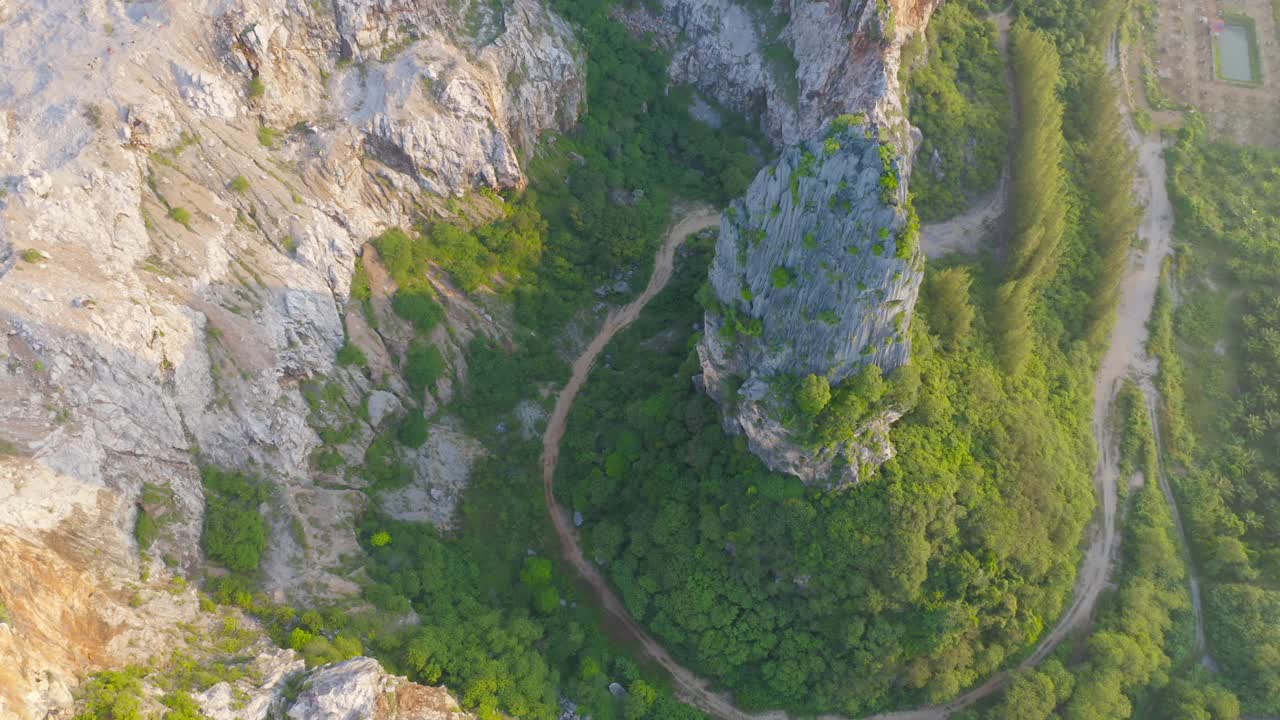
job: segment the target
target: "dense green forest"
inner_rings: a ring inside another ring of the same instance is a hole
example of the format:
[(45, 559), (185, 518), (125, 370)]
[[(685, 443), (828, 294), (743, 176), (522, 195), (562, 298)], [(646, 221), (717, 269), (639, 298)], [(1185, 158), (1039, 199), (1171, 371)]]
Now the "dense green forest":
[[(1280, 282), (1274, 269), (1280, 266), (1280, 152), (1234, 146), (1210, 140), (1203, 120), (1192, 114), (1170, 154), (1170, 185), (1175, 205), (1178, 252), (1171, 280), (1180, 290), (1180, 304), (1164, 303), (1159, 350), (1170, 373), (1163, 384), (1166, 395), (1170, 454), (1180, 466), (1174, 485), (1186, 516), (1195, 561), (1205, 580), (1206, 628), (1210, 652), (1248, 713), (1280, 714), (1280, 590), (1273, 584), (1280, 575), (1280, 456), (1273, 438), (1280, 421), (1280, 344)], [(1196, 382), (1182, 382), (1184, 376), (1196, 377)]]
[[(611, 366), (598, 369), (572, 416), (557, 486), (565, 505), (584, 514), (586, 543), (636, 616), (695, 668), (725, 683), (743, 705), (858, 714), (907, 703), (946, 700), (1021, 655), (1058, 616), (1074, 579), (1079, 536), (1095, 505), (1090, 482), (1094, 457), (1088, 433), (1092, 370), (1137, 219), (1131, 191), (1133, 167), (1110, 83), (1100, 62), (1088, 72), (1058, 62), (1058, 36), (1019, 23), (1014, 31), (1015, 77), (1023, 88), (1014, 200), (1019, 228), (1004, 259), (998, 252), (964, 265), (929, 268), (915, 331), (913, 362), (867, 393), (897, 392), (897, 404), (911, 409), (891, 435), (899, 454), (872, 479), (843, 493), (817, 492), (767, 470), (718, 423), (720, 411), (688, 381), (699, 369), (683, 343), (656, 329), (690, 327), (698, 315), (692, 307), (615, 340)], [(1020, 354), (1014, 364), (1005, 358), (1006, 304), (998, 286), (1012, 275), (1023, 288)], [(1095, 232), (1113, 206), (1124, 211), (1112, 232)], [(1117, 160), (1103, 168), (1085, 158), (1107, 152)], [(950, 62), (940, 53), (929, 62)]]
[[(501, 712), (525, 718), (553, 718), (559, 716), (559, 696), (570, 697), (595, 718), (674, 720), (700, 718), (702, 714), (675, 701), (668, 691), (604, 638), (591, 605), (558, 570), (558, 543), (549, 533), (541, 487), (540, 440), (490, 433), (485, 437), (494, 454), (473, 467), (470, 486), (460, 514), (461, 532), (446, 538), (430, 525), (394, 522), (374, 514), (367, 518), (360, 535), (367, 548), (370, 583), (365, 596), (382, 610), (396, 613), (413, 608), (422, 622), (406, 634), (373, 642), (390, 666), (425, 682), (444, 683), (461, 694), (464, 704), (487, 718)], [(667, 290), (654, 301), (658, 305), (690, 297), (705, 275), (712, 247), (705, 241), (692, 248)], [(608, 691), (609, 682), (618, 682), (630, 691), (625, 699), (616, 699)]]
[(916, 36), (905, 49), (902, 67), (905, 72), (909, 121), (921, 130), (923, 139), (910, 180), (915, 206), (923, 222), (937, 221), (962, 212), (977, 197), (996, 188), (1007, 156), (1010, 103), (996, 25), (985, 17), (986, 9), (976, 0), (952, 0), (935, 13), (930, 22), (926, 37)]
[(915, 408), (892, 432), (899, 454), (872, 479), (844, 493), (809, 491), (795, 479), (769, 473), (739, 440), (723, 435), (718, 408), (689, 382), (697, 370), (686, 331), (699, 317), (697, 306), (656, 307), (610, 348), (611, 366), (599, 368), (573, 412), (557, 485), (567, 506), (584, 514), (587, 550), (603, 565), (634, 614), (695, 667), (725, 682), (743, 705), (862, 713), (909, 702), (941, 700), (980, 680), (1020, 653), (1060, 613), (1074, 578), (1078, 538), (1092, 510), (1088, 356), (1044, 344), (1016, 379), (999, 371), (983, 308), (967, 331), (953, 323), (948, 338), (927, 334), (927, 318), (971, 302), (967, 281), (939, 286), (917, 326), (913, 363), (891, 377), (903, 405)]
[[(1014, 29), (1015, 78), (1022, 72), (1016, 164), (1014, 228), (1006, 259), (1000, 251), (952, 268), (930, 268), (915, 331), (913, 361), (872, 393), (895, 392), (908, 413), (892, 431), (898, 454), (870, 480), (844, 493), (823, 493), (767, 471), (739, 440), (723, 434), (718, 409), (688, 381), (699, 370), (677, 328), (693, 326), (696, 308), (653, 309), (656, 319), (619, 338), (574, 410), (557, 485), (564, 505), (583, 513), (586, 544), (636, 616), (693, 667), (730, 687), (741, 705), (859, 714), (897, 705), (950, 698), (1021, 655), (1060, 614), (1074, 580), (1081, 532), (1093, 509), (1093, 452), (1088, 432), (1092, 374), (1138, 217), (1131, 192), (1133, 167), (1110, 83), (1095, 46), (1067, 41), (1072, 30), (1024, 21)], [(1082, 673), (1078, 716), (1112, 697), (1097, 688), (1110, 681), (1100, 658)], [(1001, 284), (1013, 281), (1021, 288), (1016, 361), (1004, 350), (1011, 328)], [(1164, 629), (1179, 601), (1152, 606), (1151, 632)], [(1176, 596), (1175, 581), (1162, 577), (1160, 586), (1135, 591), (1134, 598)], [(1115, 161), (1100, 165), (1088, 160), (1106, 153)], [(929, 62), (952, 62), (941, 52)], [(1119, 615), (1117, 627), (1137, 618)]]

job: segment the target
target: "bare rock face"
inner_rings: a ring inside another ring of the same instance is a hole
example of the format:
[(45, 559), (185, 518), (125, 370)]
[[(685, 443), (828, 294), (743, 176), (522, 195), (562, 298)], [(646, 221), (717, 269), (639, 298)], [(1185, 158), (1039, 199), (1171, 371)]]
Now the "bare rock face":
[(388, 675), (375, 659), (359, 657), (317, 670), (307, 677), (305, 688), (285, 715), (292, 720), (471, 720), (474, 716), (462, 712), (455, 699), (443, 689), (424, 686), (409, 682), (403, 677)]
[[(359, 592), (341, 566), (358, 548), (353, 524), (366, 503), (359, 480), (314, 469), (311, 457), (323, 446), (302, 391), (307, 382), (331, 382), (351, 418), (376, 389), (385, 427), (396, 408), (418, 405), (395, 368), (405, 346), (392, 318), (375, 329), (346, 308), (354, 266), (367, 239), (473, 186), (515, 187), (525, 182), (520, 164), (541, 133), (569, 128), (581, 108), (583, 68), (565, 23), (533, 0), (509, 2), (499, 19), (483, 19), (485, 3), (269, 0), (164, 0), (142, 3), (47, 0), (0, 5), (0, 198), (0, 558), (0, 597), (13, 617), (0, 631), (0, 717), (39, 718), (67, 705), (78, 676), (133, 661), (138, 647), (165, 647), (160, 637), (129, 645), (167, 613), (130, 605), (143, 568), (169, 565), (179, 573), (198, 570), (204, 497), (197, 462), (247, 470), (272, 484), (269, 549), (262, 566), (264, 587), (277, 601), (328, 598)], [(501, 337), (505, 330), (467, 299), (448, 293), (438, 342), (452, 370), (460, 372), (460, 344), (477, 335)], [(349, 339), (366, 350), (368, 369), (336, 367), (335, 353)], [(344, 458), (357, 463), (376, 428), (358, 419)], [(141, 511), (158, 521), (158, 534), (144, 555), (133, 530)], [(472, 445), (460, 438), (458, 448), (438, 447), (440, 457), (464, 457)], [(465, 483), (466, 467), (451, 467), (455, 484)], [(390, 291), (384, 283), (374, 300), (383, 309)]]
[(534, 0), (495, 4), (474, 0), (462, 3), (436, 2), (377, 2), (373, 0), (341, 0), (335, 4), (343, 56), (364, 64), (360, 72), (342, 71), (333, 79), (345, 89), (337, 95), (346, 101), (339, 114), (359, 119), (373, 152), (408, 163), (421, 183), (433, 192), (457, 194), (477, 184), (506, 187), (523, 186), (524, 179), (518, 158), (530, 155), (539, 135), (549, 129), (566, 129), (575, 123), (585, 97), (582, 55), (567, 24)]
[(905, 137), (906, 123), (903, 117), (897, 79), (901, 42), (911, 33), (922, 30), (941, 0), (894, 0), (886, 4), (876, 0), (773, 2), (769, 9), (736, 0), (664, 0), (658, 13), (642, 8), (624, 12), (625, 19), (637, 29), (656, 33), (672, 51), (671, 77), (674, 82), (691, 84), (730, 109), (761, 117), (762, 124), (774, 141), (787, 146), (811, 137), (831, 118), (844, 113), (865, 113), (879, 125)]
[[(924, 270), (915, 223), (906, 208), (906, 190), (897, 179), (902, 170), (892, 146), (882, 145), (870, 123), (847, 117), (836, 120), (827, 136), (785, 150), (775, 165), (760, 172), (745, 196), (725, 213), (710, 276), (711, 294), (700, 351), (704, 387), (724, 406), (728, 430), (745, 433), (751, 448), (773, 470), (793, 474), (810, 483), (842, 485), (856, 480), (859, 467), (888, 459), (887, 427), (897, 416), (883, 416), (859, 431), (855, 442), (840, 448), (805, 448), (780, 418), (776, 384), (811, 374), (825, 376), (834, 387), (870, 363), (888, 372), (910, 361), (909, 324)], [(845, 461), (839, 477), (830, 477), (837, 457)]]
[(329, 118), (339, 120), (346, 142), (361, 143), (363, 151), (404, 172), (432, 193), (458, 195), (475, 186), (518, 187), (525, 183), (520, 163), (544, 132), (566, 130), (575, 123), (585, 98), (582, 55), (567, 24), (535, 0), (518, 0), (508, 5), (481, 2), (341, 0), (329, 6), (279, 0), (241, 0), (216, 20), (226, 63), (245, 83), (256, 82), (254, 105), (279, 126), (288, 127), (300, 122), (323, 131)]
[(253, 661), (251, 677), (243, 677), (232, 683), (224, 680), (193, 696), (204, 714), (212, 720), (264, 720), (283, 705), (285, 685), (291, 678), (305, 671), (305, 662), (292, 650), (276, 649), (259, 654)]

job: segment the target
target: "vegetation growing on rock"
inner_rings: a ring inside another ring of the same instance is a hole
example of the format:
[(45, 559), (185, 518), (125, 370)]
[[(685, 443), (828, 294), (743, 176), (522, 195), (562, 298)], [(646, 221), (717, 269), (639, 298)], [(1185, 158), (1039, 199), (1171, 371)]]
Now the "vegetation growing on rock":
[(266, 523), (258, 507), (269, 499), (270, 494), (267, 486), (243, 473), (206, 466), (200, 474), (205, 489), (206, 507), (202, 541), (203, 548), (208, 558), (234, 572), (250, 574), (257, 570), (266, 547), (267, 533)]

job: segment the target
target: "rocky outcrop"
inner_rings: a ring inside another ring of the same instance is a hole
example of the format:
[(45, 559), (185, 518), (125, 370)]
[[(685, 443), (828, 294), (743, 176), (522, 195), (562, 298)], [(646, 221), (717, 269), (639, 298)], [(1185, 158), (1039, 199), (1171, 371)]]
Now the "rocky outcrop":
[(424, 686), (409, 682), (403, 677), (388, 675), (377, 661), (366, 657), (360, 657), (320, 669), (307, 676), (301, 692), (285, 715), (292, 720), (471, 720), (473, 716), (462, 711), (454, 698), (442, 688)]
[[(199, 535), (204, 506), (199, 463), (248, 469), (271, 484), (269, 549), (263, 564), (264, 587), (276, 600), (303, 601), (358, 592), (344, 560), (359, 550), (353, 527), (367, 500), (356, 473), (318, 471), (311, 459), (322, 446), (315, 417), (343, 413), (355, 425), (340, 455), (357, 462), (370, 439), (403, 411), (444, 398), (414, 397), (395, 369), (406, 343), (394, 317), (373, 328), (347, 306), (354, 264), (370, 236), (446, 206), (445, 197), (476, 186), (517, 186), (524, 182), (520, 163), (541, 133), (570, 127), (581, 107), (583, 70), (566, 24), (533, 0), (504, 3), (501, 21), (472, 23), (489, 3), (263, 0), (128, 3), (50, 0), (0, 5), (0, 108), (0, 289), (0, 557), (0, 596), (12, 619), (0, 629), (0, 717), (37, 718), (66, 704), (78, 675), (135, 660), (139, 648), (166, 646), (164, 638), (145, 636), (147, 605), (132, 607), (140, 576), (166, 565), (181, 573), (200, 569)], [(470, 299), (443, 292), (447, 320), (434, 337), (452, 370), (461, 371), (461, 347), (476, 334), (502, 338), (504, 329)], [(464, 483), (471, 444), (448, 448), (443, 434), (415, 466), (425, 485), (446, 461), (450, 489)], [(316, 411), (302, 395), (308, 383), (331, 383), (337, 405)], [(367, 369), (336, 366), (335, 353), (350, 338), (370, 358)], [(144, 509), (160, 527), (145, 555), (134, 537), (135, 522)], [(377, 391), (378, 418), (361, 419), (365, 401)], [(428, 494), (421, 500), (423, 516), (442, 517)], [(384, 310), (389, 288), (379, 287), (373, 305)], [(194, 605), (193, 599), (171, 615), (177, 624)]]
[(897, 136), (898, 146), (906, 148), (907, 125), (903, 116), (897, 78), (901, 44), (907, 35), (923, 29), (940, 0), (852, 0), (844, 2), (777, 0), (768, 6), (734, 0), (663, 0), (659, 12), (642, 6), (620, 13), (636, 30), (654, 33), (672, 52), (671, 77), (674, 82), (691, 84), (730, 109), (760, 117), (764, 129), (779, 144), (790, 145), (812, 137), (833, 117), (847, 113), (863, 113)]
[[(659, 9), (648, 6), (617, 12), (636, 31), (653, 35), (672, 53), (671, 80), (691, 84), (726, 107), (760, 118), (763, 128), (783, 150), (777, 165), (758, 176), (745, 197), (725, 218), (711, 275), (714, 298), (701, 348), (704, 387), (724, 406), (728, 430), (745, 433), (751, 448), (771, 468), (819, 484), (841, 485), (857, 480), (860, 467), (877, 464), (892, 454), (886, 435), (897, 414), (885, 411), (854, 433), (856, 439), (839, 447), (811, 447), (780, 419), (783, 409), (771, 382), (812, 374), (824, 376), (835, 386), (863, 365), (874, 363), (887, 372), (909, 359), (908, 327), (921, 276), (913, 219), (908, 219), (905, 185), (916, 140), (903, 112), (897, 77), (902, 44), (911, 33), (922, 31), (941, 0), (776, 1), (767, 6), (731, 0), (663, 0)], [(843, 118), (835, 138), (823, 137), (836, 118)], [(849, 118), (857, 118), (857, 130), (847, 128)]]
[[(887, 373), (907, 362), (910, 356), (909, 324), (922, 277), (923, 257), (918, 248), (918, 226), (909, 212), (896, 153), (881, 141), (865, 118), (838, 117), (827, 136), (785, 150), (774, 166), (759, 173), (743, 199), (734, 202), (725, 214), (710, 275), (711, 296), (700, 351), (704, 386), (723, 406), (729, 431), (745, 433), (751, 448), (773, 470), (790, 473), (812, 483), (842, 485), (856, 480), (861, 465), (885, 461), (892, 451), (884, 439), (897, 414), (884, 414), (857, 432), (855, 442), (836, 448), (807, 447), (783, 419), (789, 398), (780, 398), (776, 386), (810, 374), (826, 377), (834, 387), (871, 363)], [(843, 469), (833, 478), (832, 471), (839, 458)]]
[(280, 0), (244, 0), (217, 19), (225, 48), (224, 61), (246, 84), (256, 77), (253, 107), (279, 126), (288, 127), (300, 122), (324, 130), (332, 120), (359, 135), (347, 138), (387, 164), (410, 172), (416, 181), (433, 193), (457, 195), (475, 186), (516, 187), (525, 184), (519, 158), (528, 157), (541, 133), (572, 127), (584, 103), (584, 63), (568, 25), (535, 0), (495, 4), (474, 0), (459, 3), (440, 0), (341, 0), (318, 11), (309, 3), (285, 3)]
[(294, 650), (271, 649), (258, 654), (250, 664), (250, 671), (234, 682), (226, 681), (219, 682), (193, 696), (204, 714), (211, 720), (265, 720), (278, 714), (285, 702), (285, 686), (291, 682), (300, 684), (305, 681), (302, 674), (306, 672), (306, 664)]
[[(519, 158), (530, 155), (538, 137), (548, 129), (567, 129), (576, 121), (586, 93), (581, 53), (567, 24), (534, 0), (493, 4), (478, 0), (462, 3), (432, 2), (377, 3), (370, 0), (344, 0), (336, 4), (344, 54), (363, 64), (363, 70), (339, 72), (332, 81), (344, 89), (335, 96), (343, 99), (337, 113), (359, 123), (375, 152), (401, 159), (412, 168), (419, 181), (434, 192), (456, 194), (478, 184), (500, 187), (523, 186), (524, 180)], [(472, 38), (458, 45), (457, 38)]]

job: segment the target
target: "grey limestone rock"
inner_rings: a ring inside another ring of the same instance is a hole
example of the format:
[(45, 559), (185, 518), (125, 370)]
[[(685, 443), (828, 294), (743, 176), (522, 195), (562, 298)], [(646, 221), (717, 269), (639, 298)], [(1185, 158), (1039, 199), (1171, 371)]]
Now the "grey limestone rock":
[[(518, 186), (539, 133), (571, 128), (582, 106), (584, 67), (567, 24), (537, 0), (484, 5), (497, 15), (474, 27), (467, 22), (471, 4), (428, 0), (231, 0), (208, 3), (172, 0), (138, 3), (46, 0), (0, 6), (0, 61), (7, 69), (0, 94), (0, 226), (0, 446), (0, 491), (0, 583), (21, 634), (0, 633), (0, 667), (22, 669), (0, 686), (0, 717), (34, 720), (66, 706), (76, 675), (135, 662), (134, 633), (112, 631), (120, 642), (95, 647), (95, 633), (59, 633), (68, 621), (81, 628), (161, 625), (130, 605), (127, 591), (145, 563), (169, 563), (177, 574), (195, 574), (203, 566), (199, 541), (205, 502), (198, 463), (249, 470), (273, 485), (262, 585), (276, 599), (336, 598), (357, 593), (345, 558), (359, 551), (354, 526), (368, 499), (339, 474), (323, 472), (313, 460), (323, 444), (304, 393), (309, 385), (331, 381), (342, 392), (339, 407), (322, 415), (358, 418), (362, 399), (380, 387), (382, 415), (413, 401), (394, 361), (405, 350), (390, 318), (376, 332), (348, 309), (352, 274), (366, 241), (389, 227), (408, 226), (423, 208), (477, 186)], [(464, 343), (476, 334), (500, 335), (502, 324), (460, 295), (445, 300), (447, 318), (436, 339), (456, 369)], [(426, 495), (421, 510), (444, 514), (466, 480), (468, 467), (444, 446), (416, 467), (448, 470), (445, 496)], [(335, 354), (348, 337), (366, 351), (369, 368), (335, 368)], [(360, 421), (339, 454), (358, 463), (375, 430)], [(142, 511), (164, 522), (144, 555), (133, 531)], [(375, 304), (385, 308), (389, 285), (382, 277)], [(19, 259), (27, 249), (40, 253), (39, 263)], [(137, 648), (168, 647), (156, 639)]]
[(906, 122), (903, 117), (897, 79), (901, 43), (911, 33), (922, 29), (941, 0), (874, 0), (774, 2), (764, 6), (732, 0), (663, 0), (656, 11), (643, 4), (620, 13), (633, 29), (660, 37), (673, 54), (670, 72), (673, 82), (692, 84), (718, 102), (737, 111), (760, 116), (764, 129), (777, 143), (793, 144), (814, 136), (833, 115), (862, 111), (881, 126), (905, 135)]
[[(857, 118), (838, 118), (829, 134), (785, 150), (774, 166), (761, 171), (742, 200), (737, 200), (725, 214), (710, 275), (711, 295), (700, 352), (705, 390), (724, 404), (729, 431), (746, 433), (751, 448), (771, 469), (796, 475), (808, 482), (839, 485), (855, 480), (860, 465), (890, 456), (882, 437), (895, 416), (883, 416), (858, 433), (860, 440), (847, 448), (805, 448), (782, 420), (774, 387), (781, 381), (813, 374), (826, 377), (835, 387), (870, 363), (886, 373), (910, 361), (909, 324), (922, 277), (923, 261), (915, 236), (915, 223), (906, 207), (906, 189), (897, 180), (902, 162), (890, 145), (882, 145), (873, 127)], [(848, 467), (834, 478), (830, 476), (840, 457)]]

